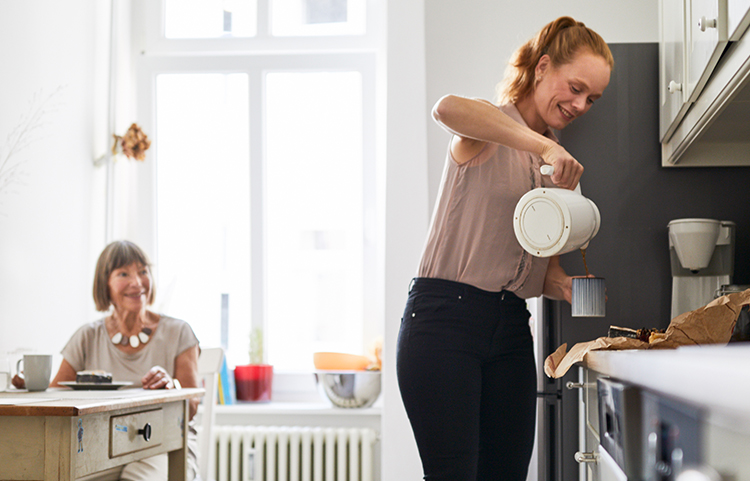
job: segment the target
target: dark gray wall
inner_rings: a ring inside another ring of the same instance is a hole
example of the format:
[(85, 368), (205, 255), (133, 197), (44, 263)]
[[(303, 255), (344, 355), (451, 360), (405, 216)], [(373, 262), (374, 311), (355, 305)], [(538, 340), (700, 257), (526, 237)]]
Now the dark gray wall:
[[(595, 202), (601, 212), (601, 228), (587, 250), (587, 263), (592, 274), (606, 278), (607, 297), (606, 318), (571, 318), (569, 303), (556, 303), (556, 314), (562, 321), (562, 341), (571, 345), (606, 335), (609, 325), (665, 328), (670, 322), (671, 284), (667, 230), (668, 221), (676, 218), (703, 217), (737, 222), (734, 284), (750, 284), (750, 168), (661, 168), (658, 113), (658, 44), (610, 44), (616, 63), (609, 87), (588, 113), (558, 134), (562, 145), (585, 166), (581, 183), (584, 195)], [(564, 479), (575, 479), (578, 468), (572, 457), (577, 448), (577, 393), (565, 392), (563, 404)], [(579, 252), (563, 255), (560, 261), (570, 275), (584, 275), (584, 268)], [(563, 381), (577, 380), (577, 369), (571, 369)]]

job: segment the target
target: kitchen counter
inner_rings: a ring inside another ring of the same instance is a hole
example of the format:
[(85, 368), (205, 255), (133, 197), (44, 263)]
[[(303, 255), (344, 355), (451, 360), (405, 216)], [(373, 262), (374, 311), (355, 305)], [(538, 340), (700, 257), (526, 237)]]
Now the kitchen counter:
[(736, 429), (741, 426), (750, 427), (750, 344), (733, 344), (726, 346), (695, 346), (666, 350), (591, 351), (584, 359), (583, 366), (604, 375), (634, 384), (652, 391), (687, 402), (704, 410), (708, 417), (722, 424), (732, 424)]

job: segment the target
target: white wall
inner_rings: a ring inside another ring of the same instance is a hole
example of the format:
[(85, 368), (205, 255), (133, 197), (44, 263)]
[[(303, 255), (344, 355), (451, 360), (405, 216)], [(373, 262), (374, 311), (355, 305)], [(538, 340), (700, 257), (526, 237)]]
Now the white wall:
[(425, 106), (424, 23), (424, 0), (388, 0), (387, 5), (387, 96), (386, 200), (385, 331), (383, 372), (382, 467), (382, 480), (416, 480), (422, 477), (421, 465), (398, 389), (395, 366), (397, 337), (409, 283), (414, 274), (424, 240), (428, 222)]
[(7, 137), (24, 116), (29, 115), (34, 96), (46, 97), (61, 88), (43, 107), (45, 111), (26, 148), (11, 157), (10, 163), (23, 161), (21, 182), (0, 191), (0, 353), (25, 348), (33, 351), (57, 354), (76, 326), (93, 319), (94, 307), (90, 292), (95, 259), (90, 258), (91, 246), (97, 237), (92, 220), (99, 216), (101, 199), (93, 197), (95, 180), (99, 176), (92, 167), (94, 152), (94, 100), (102, 89), (95, 89), (95, 64), (98, 29), (95, 19), (99, 13), (94, 1), (80, 0), (60, 2), (52, 0), (8, 0), (0, 3), (0, 156), (8, 151)]

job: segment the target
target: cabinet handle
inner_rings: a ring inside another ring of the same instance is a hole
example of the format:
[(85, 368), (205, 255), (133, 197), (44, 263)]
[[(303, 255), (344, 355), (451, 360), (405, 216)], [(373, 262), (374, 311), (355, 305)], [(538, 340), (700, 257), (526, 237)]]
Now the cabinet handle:
[(703, 16), (699, 19), (698, 24), (698, 26), (701, 31), (705, 32), (707, 28), (717, 28), (717, 19), (708, 19), (707, 20), (705, 16)]
[(598, 453), (594, 452), (579, 452), (581, 451), (575, 453), (574, 458), (576, 462), (581, 463), (597, 463), (599, 457)]
[(668, 89), (669, 93), (673, 94), (677, 92), (682, 91), (682, 85), (673, 80), (671, 81), (670, 81), (668, 85)]
[(584, 383), (570, 381), (566, 383), (566, 387), (568, 390), (579, 389), (583, 389), (584, 387)]
[(146, 442), (150, 441), (152, 430), (150, 423), (146, 423), (143, 429), (139, 429), (138, 431), (138, 435), (142, 435), (144, 439)]

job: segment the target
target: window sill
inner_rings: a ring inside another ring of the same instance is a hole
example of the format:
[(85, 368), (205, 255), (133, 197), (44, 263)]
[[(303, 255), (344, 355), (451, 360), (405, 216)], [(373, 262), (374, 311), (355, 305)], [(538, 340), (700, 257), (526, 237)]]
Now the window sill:
[[(215, 425), (295, 426), (360, 428), (367, 427), (379, 432), (381, 428), (382, 399), (379, 399), (371, 408), (338, 408), (324, 402), (275, 401), (264, 403), (241, 402), (236, 404), (214, 406)], [(202, 404), (198, 410), (197, 422), (200, 422), (203, 410)]]
[(230, 405), (217, 405), (214, 411), (218, 414), (226, 414), (239, 415), (243, 414), (256, 415), (301, 415), (308, 416), (312, 415), (321, 416), (380, 416), (382, 411), (382, 403), (380, 398), (372, 407), (366, 408), (339, 408), (323, 402), (290, 402), (274, 401), (261, 403), (245, 402), (240, 402)]

